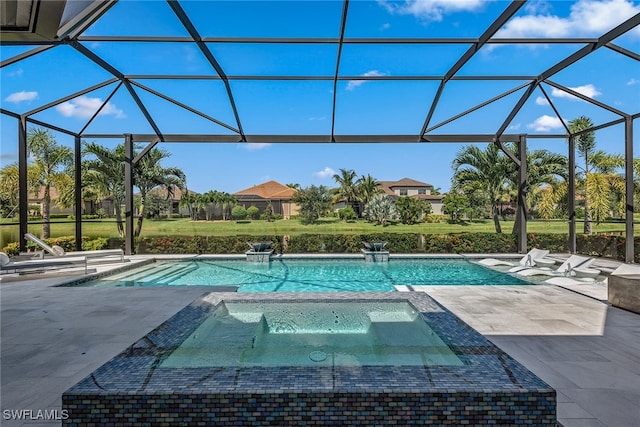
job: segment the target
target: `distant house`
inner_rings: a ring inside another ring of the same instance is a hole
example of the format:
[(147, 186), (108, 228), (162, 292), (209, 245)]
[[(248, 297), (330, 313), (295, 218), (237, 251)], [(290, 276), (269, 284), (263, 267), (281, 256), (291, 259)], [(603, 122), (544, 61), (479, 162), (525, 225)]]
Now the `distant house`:
[(442, 214), (442, 200), (445, 195), (441, 195), (431, 194), (434, 188), (433, 185), (408, 178), (403, 178), (397, 181), (380, 181), (380, 187), (384, 192), (386, 194), (396, 199), (403, 196), (414, 197), (422, 200), (426, 200), (430, 202), (432, 209), (432, 213), (437, 214)]
[(289, 219), (290, 217), (298, 214), (298, 206), (290, 200), (296, 192), (295, 189), (281, 184), (272, 180), (267, 182), (242, 190), (233, 194), (237, 199), (239, 205), (248, 208), (253, 205), (257, 207), (262, 214), (267, 206), (270, 202), (274, 213), (282, 215), (283, 219)]
[[(28, 194), (28, 202), (30, 214), (36, 216), (42, 215), (44, 200), (45, 186), (38, 186), (37, 192), (31, 189)], [(74, 215), (75, 211), (74, 207), (61, 208), (57, 203), (59, 197), (59, 193), (56, 187), (51, 186), (49, 192), (51, 202), (50, 207), (50, 215)], [(82, 211), (83, 214), (94, 214), (98, 208), (103, 208), (106, 212), (109, 206), (110, 200), (104, 201), (87, 200), (83, 200)]]
[[(189, 210), (187, 206), (180, 207), (180, 202), (184, 194), (188, 192), (190, 194), (199, 194), (191, 190), (181, 190), (178, 186), (172, 185), (170, 191), (165, 187), (161, 187), (155, 188), (150, 191), (150, 194), (157, 196), (161, 200), (167, 201), (167, 210), (161, 214), (171, 215), (172, 214), (189, 215)], [(135, 195), (139, 197), (139, 194)]]

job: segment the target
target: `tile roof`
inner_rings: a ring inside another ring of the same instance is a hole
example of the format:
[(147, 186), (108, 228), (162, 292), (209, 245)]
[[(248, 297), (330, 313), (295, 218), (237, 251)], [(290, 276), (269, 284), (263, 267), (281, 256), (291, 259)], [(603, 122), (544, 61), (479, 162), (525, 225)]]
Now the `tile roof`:
[(383, 184), (387, 184), (389, 188), (398, 187), (429, 187), (433, 188), (433, 185), (405, 177), (397, 181), (379, 181)]
[(273, 180), (233, 193), (236, 196), (257, 196), (266, 199), (291, 199), (296, 192), (296, 190), (290, 187), (281, 184)]

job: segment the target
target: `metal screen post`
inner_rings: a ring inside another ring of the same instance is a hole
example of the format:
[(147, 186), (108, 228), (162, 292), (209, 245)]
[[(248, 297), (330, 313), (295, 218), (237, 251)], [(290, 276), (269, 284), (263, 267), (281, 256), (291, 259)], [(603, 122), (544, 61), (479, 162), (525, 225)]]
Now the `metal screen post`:
[(526, 194), (528, 189), (526, 180), (527, 178), (527, 162), (526, 155), (527, 151), (526, 144), (526, 135), (520, 135), (518, 147), (520, 163), (519, 168), (518, 202), (518, 213), (517, 211), (519, 226), (517, 231), (518, 233), (518, 249), (519, 253), (527, 253), (527, 215)]
[(569, 236), (568, 247), (571, 254), (575, 253), (577, 248), (576, 241), (576, 223), (575, 200), (575, 170), (576, 166), (575, 151), (575, 137), (570, 135), (568, 143), (568, 173), (569, 185), (568, 198), (569, 224)]
[(28, 155), (27, 148), (27, 133), (26, 116), (22, 115), (18, 121), (18, 167), (19, 177), (18, 185), (19, 207), (19, 248), (20, 252), (26, 252), (27, 248), (24, 236), (28, 231), (28, 190), (27, 167), (27, 159)]
[(633, 121), (631, 117), (627, 117), (625, 121), (625, 171), (626, 189), (625, 193), (626, 197), (625, 228), (625, 262), (629, 263), (633, 263), (635, 258), (634, 247), (634, 220), (633, 216), (634, 212), (634, 188), (633, 177), (634, 173), (633, 168)]
[(134, 228), (133, 224), (134, 216), (133, 177), (133, 138), (132, 134), (125, 134), (125, 254), (132, 255), (134, 246)]
[(76, 135), (74, 145), (75, 178), (74, 198), (75, 202), (75, 248), (78, 252), (82, 250), (82, 203), (83, 205), (82, 194), (81, 155), (81, 140), (79, 136)]

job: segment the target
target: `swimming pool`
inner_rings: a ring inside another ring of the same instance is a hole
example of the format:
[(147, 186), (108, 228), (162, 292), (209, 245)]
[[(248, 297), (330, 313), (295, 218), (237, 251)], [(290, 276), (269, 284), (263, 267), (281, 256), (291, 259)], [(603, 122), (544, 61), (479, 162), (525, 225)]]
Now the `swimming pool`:
[(275, 259), (267, 263), (252, 263), (242, 260), (226, 261), (207, 258), (187, 261), (161, 261), (135, 269), (83, 283), (82, 286), (148, 287), (167, 286), (235, 286), (239, 292), (394, 292), (395, 286), (444, 285), (527, 285), (532, 284), (516, 277), (481, 266), (464, 259), (445, 258), (431, 259), (394, 259), (386, 263), (368, 263), (361, 260), (329, 259), (318, 260), (300, 259)]

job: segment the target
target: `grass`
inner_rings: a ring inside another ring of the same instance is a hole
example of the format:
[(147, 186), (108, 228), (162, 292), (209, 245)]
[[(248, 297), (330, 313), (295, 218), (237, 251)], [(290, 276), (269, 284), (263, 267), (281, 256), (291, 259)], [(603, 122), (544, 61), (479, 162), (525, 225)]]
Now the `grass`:
[[(315, 224), (306, 225), (297, 220), (281, 220), (270, 222), (255, 220), (248, 223), (237, 223), (233, 221), (192, 221), (186, 217), (178, 219), (152, 220), (144, 219), (142, 237), (164, 236), (225, 235), (247, 234), (252, 235), (294, 235), (306, 233), (319, 234), (363, 234), (381, 232), (440, 234), (467, 232), (495, 232), (492, 220), (475, 221), (463, 224), (435, 223), (424, 223), (413, 225), (396, 224), (384, 227), (374, 225), (365, 221), (347, 222), (334, 218), (323, 218)], [(83, 235), (89, 237), (118, 237), (115, 221), (110, 220), (83, 222), (82, 227)], [(568, 233), (568, 224), (564, 221), (544, 222), (529, 222), (527, 229), (529, 233)], [(0, 248), (11, 242), (17, 241), (19, 232), (17, 224), (4, 221), (0, 230)], [(68, 236), (75, 235), (74, 223), (63, 220), (56, 220), (51, 225), (51, 237)], [(624, 223), (613, 223), (597, 224), (593, 223), (593, 233), (624, 233)], [(503, 233), (511, 233), (514, 221), (505, 221), (501, 223)], [(39, 235), (41, 231), (41, 224), (30, 224), (29, 231)], [(577, 233), (582, 232), (582, 223), (578, 222)], [(640, 235), (640, 230), (635, 234)]]

